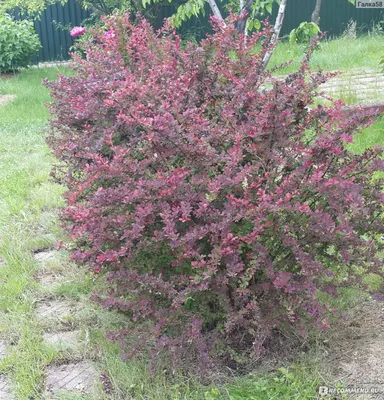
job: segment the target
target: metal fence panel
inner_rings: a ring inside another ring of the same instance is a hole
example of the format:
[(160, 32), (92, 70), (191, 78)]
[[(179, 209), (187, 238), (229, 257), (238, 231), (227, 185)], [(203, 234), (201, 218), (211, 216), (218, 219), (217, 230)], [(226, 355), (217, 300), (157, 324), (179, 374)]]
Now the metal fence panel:
[[(68, 51), (74, 42), (68, 31), (57, 26), (72, 26), (81, 25), (82, 21), (89, 17), (90, 13), (80, 7), (76, 0), (69, 0), (64, 6), (60, 4), (55, 4), (48, 6), (39, 19), (34, 20), (34, 27), (40, 39), (42, 47), (39, 52), (39, 54), (35, 57), (34, 62), (59, 61), (69, 59)], [(27, 18), (15, 11), (14, 15), (16, 19)]]
[[(336, 36), (343, 33), (351, 20), (356, 21), (359, 32), (365, 32), (372, 28), (373, 24), (377, 23), (384, 19), (384, 9), (358, 9), (346, 0), (323, 0), (320, 16), (320, 26), (322, 31), (326, 31), (329, 36)], [(292, 0), (287, 3), (286, 15), (282, 30), (282, 34), (289, 34), (290, 31), (298, 26), (303, 21), (310, 21), (312, 12), (315, 6), (316, 0)], [(275, 12), (278, 12), (276, 7)]]
[[(81, 8), (75, 0), (69, 0), (64, 6), (57, 4), (49, 6), (42, 15), (40, 20), (35, 20), (35, 28), (41, 40), (42, 48), (36, 58), (36, 62), (68, 59), (68, 51), (73, 42), (67, 30), (58, 29), (55, 22), (65, 25), (75, 26), (80, 25), (82, 21), (90, 16), (89, 12)], [(320, 24), (322, 30), (328, 32), (329, 36), (340, 35), (346, 28), (350, 20), (355, 20), (360, 31), (367, 31), (372, 25), (384, 19), (384, 10), (376, 9), (357, 9), (346, 0), (323, 0)], [(288, 0), (285, 19), (282, 30), (282, 35), (286, 35), (303, 21), (310, 21), (311, 16), (316, 0)], [(210, 31), (209, 22), (210, 9), (207, 4), (205, 15), (186, 22), (179, 31), (186, 36), (201, 38)], [(170, 7), (162, 7), (157, 18), (158, 23), (173, 13), (176, 8)], [(225, 5), (227, 0), (223, 0), (220, 5), (225, 16)], [(271, 19), (273, 21), (277, 13), (277, 6), (275, 6), (273, 15)]]
[(75, 0), (69, 0), (68, 3), (63, 6), (59, 4), (55, 4), (47, 7), (40, 19), (34, 22), (35, 28), (40, 38), (42, 46), (36, 61), (40, 62), (44, 61), (61, 60), (69, 59), (68, 52), (73, 43), (73, 39), (70, 35), (68, 30), (64, 30), (57, 27), (57, 23), (65, 26), (69, 25), (73, 26), (80, 25), (83, 20), (89, 17), (89, 12), (81, 8)]
[[(350, 20), (356, 21), (358, 32), (367, 32), (374, 24), (384, 20), (384, 9), (358, 9), (346, 0), (323, 0), (320, 17), (320, 24), (321, 30), (328, 32), (328, 37), (337, 36), (343, 33), (347, 27)], [(281, 33), (283, 35), (287, 35), (303, 21), (310, 21), (312, 13), (315, 7), (316, 0), (288, 0), (284, 22)], [(194, 18), (184, 24), (181, 30), (184, 33), (196, 33), (199, 38), (203, 37), (206, 32), (209, 31), (209, 7), (206, 7), (206, 15), (199, 18)], [(272, 17), (269, 19), (274, 22), (277, 14), (278, 6), (275, 4)], [(226, 0), (224, 0), (219, 5), (224, 15), (225, 9)], [(163, 14), (163, 18), (171, 15), (172, 10), (167, 9)]]

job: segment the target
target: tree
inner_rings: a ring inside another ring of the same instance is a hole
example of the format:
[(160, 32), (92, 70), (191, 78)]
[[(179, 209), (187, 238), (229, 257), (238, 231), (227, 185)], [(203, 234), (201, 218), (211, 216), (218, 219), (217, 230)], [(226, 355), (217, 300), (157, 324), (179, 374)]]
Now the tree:
[[(320, 13), (322, 4), (322, 0), (316, 0), (315, 8), (313, 12), (311, 17), (311, 21), (319, 25), (320, 21)], [(347, 1), (354, 5), (355, 1), (355, 0), (349, 0)]]
[[(236, 14), (243, 16), (243, 18), (237, 23), (237, 30), (242, 33), (253, 29), (253, 28), (260, 29), (261, 25), (259, 18), (265, 16), (270, 15), (272, 12), (274, 3), (280, 3), (280, 0), (245, 0), (229, 0), (227, 8), (232, 10)], [(188, 0), (180, 5), (176, 2), (173, 4), (178, 7), (172, 18), (173, 24), (177, 27), (181, 26), (183, 22), (188, 20), (193, 17), (197, 17), (205, 13), (205, 4), (208, 2), (214, 16), (220, 20), (224, 21), (222, 14), (215, 0)], [(157, 3), (161, 3), (161, 0), (142, 0), (144, 8), (145, 7), (150, 4)]]
[(313, 12), (311, 17), (311, 21), (319, 25), (320, 19), (320, 11), (322, 3), (322, 0), (316, 0), (316, 3), (315, 8)]
[[(273, 34), (271, 38), (271, 44), (274, 45), (277, 43), (280, 33), (281, 29), (284, 19), (287, 0), (281, 0), (278, 13), (275, 24)], [(266, 68), (268, 64), (273, 53), (274, 46), (273, 48), (268, 51), (267, 51), (263, 59), (263, 65), (264, 69)]]

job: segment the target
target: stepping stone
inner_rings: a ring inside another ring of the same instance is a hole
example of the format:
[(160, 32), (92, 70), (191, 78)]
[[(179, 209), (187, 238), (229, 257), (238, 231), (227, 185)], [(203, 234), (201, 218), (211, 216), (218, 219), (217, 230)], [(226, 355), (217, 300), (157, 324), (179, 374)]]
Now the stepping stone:
[(6, 356), (7, 351), (5, 350), (7, 350), (6, 346), (6, 342), (2, 340), (0, 340), (0, 359), (3, 358), (7, 357)]
[(70, 331), (54, 333), (44, 333), (44, 342), (50, 345), (56, 346), (62, 349), (69, 349), (74, 348), (79, 345), (82, 341), (80, 340), (81, 332), (77, 330), (78, 331)]
[(4, 375), (0, 375), (0, 399), (3, 400), (13, 400), (15, 399), (12, 393), (8, 378)]
[(36, 275), (36, 278), (40, 285), (44, 287), (49, 287), (59, 283), (62, 281), (63, 277), (60, 273), (48, 272), (41, 272)]
[(46, 250), (48, 251), (41, 251), (34, 254), (34, 257), (36, 261), (41, 263), (53, 258), (54, 258), (54, 251), (50, 250)]
[(49, 366), (47, 370), (46, 385), (46, 393), (54, 395), (61, 391), (77, 392), (84, 394), (91, 394), (93, 391), (95, 383), (98, 378), (98, 373), (94, 364), (89, 361), (82, 361), (82, 362), (56, 366)]
[(36, 309), (37, 317), (41, 320), (49, 321), (54, 322), (59, 322), (64, 320), (68, 316), (72, 315), (81, 308), (78, 303), (66, 300), (52, 300), (50, 301), (46, 301), (38, 304)]

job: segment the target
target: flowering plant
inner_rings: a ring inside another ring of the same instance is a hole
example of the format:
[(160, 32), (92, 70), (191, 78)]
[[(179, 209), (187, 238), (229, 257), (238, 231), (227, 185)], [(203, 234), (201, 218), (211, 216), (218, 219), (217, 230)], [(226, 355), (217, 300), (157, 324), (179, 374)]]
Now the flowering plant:
[(86, 27), (76, 26), (70, 31), (70, 35), (73, 37), (79, 36), (84, 34), (86, 31)]

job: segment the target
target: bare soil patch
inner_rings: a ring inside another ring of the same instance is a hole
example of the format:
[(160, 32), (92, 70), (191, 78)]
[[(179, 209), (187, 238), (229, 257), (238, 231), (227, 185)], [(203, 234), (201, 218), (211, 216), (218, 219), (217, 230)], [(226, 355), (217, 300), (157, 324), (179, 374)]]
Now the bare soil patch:
[(0, 95), (0, 107), (5, 105), (10, 102), (14, 100), (17, 97), (14, 95)]
[(340, 319), (333, 329), (330, 335), (329, 356), (327, 362), (331, 371), (331, 375), (335, 377), (337, 381), (343, 382), (345, 386), (358, 387), (368, 387), (381, 388), (381, 393), (365, 395), (362, 397), (355, 396), (350, 398), (363, 399), (384, 399), (384, 303), (376, 301), (368, 301), (361, 304), (351, 311), (344, 319)]
[(0, 73), (0, 79), (10, 79), (14, 78), (17, 74), (17, 72), (2, 72), (4, 73)]

